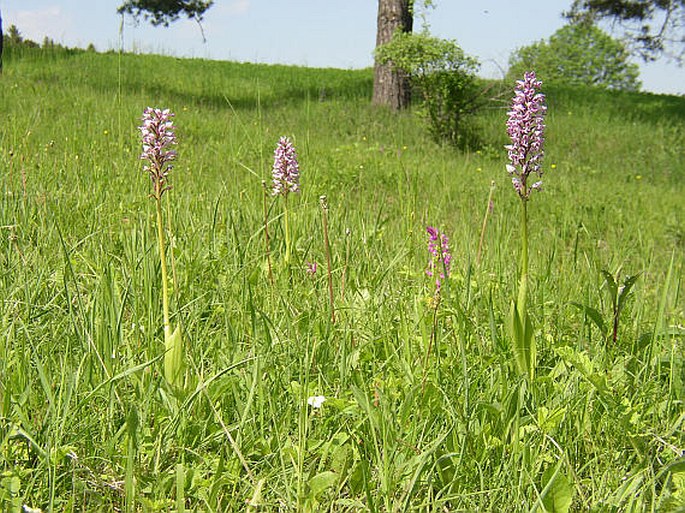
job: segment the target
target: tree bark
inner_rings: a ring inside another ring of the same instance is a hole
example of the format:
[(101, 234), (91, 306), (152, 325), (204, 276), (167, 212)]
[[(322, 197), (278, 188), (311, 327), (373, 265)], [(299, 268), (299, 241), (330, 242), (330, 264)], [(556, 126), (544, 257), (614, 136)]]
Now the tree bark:
[[(380, 65), (376, 62), (374, 69), (373, 104), (387, 106), (394, 110), (398, 110), (408, 107), (411, 99), (409, 78), (405, 73), (392, 70), (391, 64)], [(411, 9), (412, 0), (378, 0), (378, 7), (376, 48), (390, 41), (397, 30), (412, 32), (413, 20)]]

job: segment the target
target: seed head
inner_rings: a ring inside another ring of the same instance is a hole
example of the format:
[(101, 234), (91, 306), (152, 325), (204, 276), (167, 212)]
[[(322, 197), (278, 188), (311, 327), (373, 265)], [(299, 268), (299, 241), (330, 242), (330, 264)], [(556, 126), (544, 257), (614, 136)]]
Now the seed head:
[(175, 115), (168, 109), (163, 110), (148, 107), (143, 111), (142, 124), (139, 128), (142, 136), (142, 144), (143, 150), (139, 158), (148, 162), (143, 169), (148, 172), (152, 181), (156, 198), (160, 196), (171, 187), (167, 183), (167, 177), (172, 168), (171, 162), (176, 159), (176, 152), (169, 148), (177, 143), (172, 119)]
[(299, 166), (295, 149), (291, 141), (288, 137), (281, 137), (274, 153), (274, 162), (272, 171), (273, 185), (273, 196), (283, 195), (284, 196), (291, 192), (299, 192), (300, 188), (299, 179)]
[(517, 81), (511, 111), (508, 112), (507, 131), (512, 143), (506, 146), (510, 163), (505, 166), (512, 179), (512, 184), (522, 200), (526, 201), (529, 197), (532, 190), (540, 190), (543, 183), (539, 180), (529, 186), (528, 178), (531, 173), (536, 173), (540, 179), (542, 175), (541, 163), (544, 153), (543, 149), (544, 139), (544, 116), (546, 112), (545, 97), (542, 93), (538, 92), (542, 84), (536, 77), (535, 72), (526, 72), (523, 80)]

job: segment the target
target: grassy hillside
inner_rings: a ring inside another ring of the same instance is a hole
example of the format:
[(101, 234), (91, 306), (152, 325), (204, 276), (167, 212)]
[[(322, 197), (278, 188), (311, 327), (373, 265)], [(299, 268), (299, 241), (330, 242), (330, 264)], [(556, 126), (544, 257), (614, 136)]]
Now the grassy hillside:
[[(519, 203), (506, 172), (506, 101), (493, 103), (478, 119), (485, 144), (480, 150), (462, 154), (432, 142), (414, 113), (393, 114), (370, 106), (372, 72), (242, 64), (145, 56), (33, 50), (8, 56), (0, 82), (0, 298), (0, 506), (18, 512), (24, 505), (48, 511), (677, 511), (685, 505), (684, 365), (685, 285), (685, 98), (545, 88), (549, 107), (543, 192), (530, 200), (530, 307), (539, 357), (536, 378), (531, 384), (517, 374), (506, 319), (516, 291), (520, 246)], [(179, 154), (167, 195), (176, 281), (172, 294), (173, 323), (183, 327), (187, 368), (185, 391), (173, 391), (164, 380), (160, 265), (150, 181), (140, 162), (139, 118), (146, 105), (174, 110)], [(287, 199), (294, 256), (285, 262), (284, 198), (266, 199), (272, 283), (265, 246), (263, 180), (270, 182), (274, 148), (281, 135), (291, 136), (299, 154), (303, 192)], [(428, 276), (427, 225), (437, 226), (451, 239), (452, 273), (438, 303)], [(617, 341), (613, 342), (613, 306), (603, 269), (619, 279), (639, 275), (618, 319)], [(327, 195), (336, 323), (331, 320), (320, 195)], [(480, 263), (477, 254), (492, 180), (495, 187)], [(326, 396), (320, 409), (307, 404), (313, 396)]]

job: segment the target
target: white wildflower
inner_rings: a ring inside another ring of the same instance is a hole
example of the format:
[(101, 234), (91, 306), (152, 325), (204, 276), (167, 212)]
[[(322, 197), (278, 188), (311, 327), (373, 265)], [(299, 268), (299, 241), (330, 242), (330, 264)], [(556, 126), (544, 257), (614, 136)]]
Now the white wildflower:
[(312, 408), (317, 409), (321, 408), (326, 399), (324, 396), (312, 396), (307, 399), (308, 406), (309, 404)]

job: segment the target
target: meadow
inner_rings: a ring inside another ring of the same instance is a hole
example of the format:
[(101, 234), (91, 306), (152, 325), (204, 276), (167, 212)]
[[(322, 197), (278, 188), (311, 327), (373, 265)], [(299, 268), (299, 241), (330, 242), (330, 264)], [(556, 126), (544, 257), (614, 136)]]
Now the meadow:
[[(530, 314), (534, 321), (538, 356), (534, 380), (516, 373), (506, 318), (517, 288), (520, 245), (519, 202), (506, 171), (506, 113), (514, 84), (500, 85), (507, 93), (477, 116), (484, 145), (463, 152), (434, 143), (412, 111), (396, 114), (371, 106), (372, 70), (313, 69), (108, 53), (33, 50), (7, 54), (0, 80), (0, 508), (4, 511), (322, 511), (673, 512), (685, 509), (685, 283), (685, 97), (544, 87), (548, 105), (544, 189), (529, 200)], [(165, 202), (175, 285), (171, 294), (173, 323), (182, 326), (186, 371), (183, 391), (171, 389), (164, 379), (160, 264), (150, 180), (140, 160), (140, 118), (146, 106), (172, 109), (180, 143)], [(286, 262), (282, 198), (265, 197), (262, 181), (270, 182), (274, 148), (283, 135), (291, 137), (300, 157), (301, 193), (288, 198), (293, 256)], [(451, 273), (436, 301), (434, 281), (426, 275), (428, 225), (450, 237)], [(320, 198), (326, 196), (334, 313), (329, 302), (328, 267)], [(489, 215), (479, 258), (478, 251), (486, 210)]]

